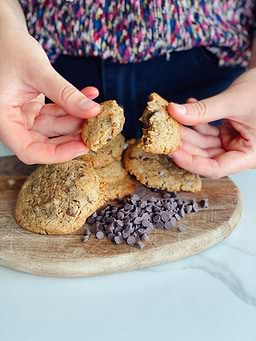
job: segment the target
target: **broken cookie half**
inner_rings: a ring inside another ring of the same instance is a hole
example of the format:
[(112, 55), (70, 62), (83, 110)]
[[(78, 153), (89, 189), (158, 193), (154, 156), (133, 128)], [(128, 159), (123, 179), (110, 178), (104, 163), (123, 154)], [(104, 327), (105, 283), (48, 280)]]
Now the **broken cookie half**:
[(140, 144), (144, 151), (149, 153), (156, 154), (163, 154), (167, 155), (171, 154), (179, 148), (181, 144), (181, 133), (180, 124), (174, 119), (170, 116), (166, 109), (168, 102), (156, 93), (150, 94), (146, 108), (140, 120), (142, 121), (143, 125), (143, 134)]
[(119, 106), (115, 100), (110, 100), (104, 102), (100, 104), (101, 110), (99, 114), (95, 117), (86, 120), (82, 129), (82, 139), (83, 141), (89, 149), (95, 152), (104, 146), (114, 138), (122, 131), (125, 120), (124, 113), (123, 109)]

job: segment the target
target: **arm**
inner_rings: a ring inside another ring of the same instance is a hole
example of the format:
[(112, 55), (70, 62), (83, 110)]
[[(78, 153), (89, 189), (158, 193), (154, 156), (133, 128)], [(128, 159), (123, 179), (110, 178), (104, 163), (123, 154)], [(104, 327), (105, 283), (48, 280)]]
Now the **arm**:
[[(87, 148), (81, 140), (80, 131), (84, 119), (94, 116), (99, 112), (99, 105), (91, 100), (99, 94), (96, 88), (88, 88), (81, 92), (68, 82), (54, 70), (41, 46), (28, 32), (24, 15), (17, 0), (0, 0), (0, 118), (1, 122), (0, 129), (0, 138), (5, 144), (10, 149), (25, 163), (51, 163), (64, 162), (87, 152)], [(55, 104), (44, 105), (44, 96), (50, 98)]]

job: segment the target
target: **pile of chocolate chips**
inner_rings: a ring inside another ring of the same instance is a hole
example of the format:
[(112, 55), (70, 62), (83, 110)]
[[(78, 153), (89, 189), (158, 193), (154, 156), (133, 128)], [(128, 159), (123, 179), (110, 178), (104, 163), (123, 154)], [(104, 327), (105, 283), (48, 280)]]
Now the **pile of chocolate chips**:
[(97, 239), (102, 239), (106, 237), (114, 243), (117, 244), (127, 243), (141, 249), (144, 247), (144, 241), (148, 240), (151, 232), (155, 229), (164, 229), (169, 230), (177, 227), (179, 232), (185, 232), (186, 226), (182, 224), (177, 224), (184, 216), (193, 212), (197, 212), (201, 209), (208, 208), (208, 199), (204, 199), (198, 202), (193, 199), (180, 199), (175, 192), (168, 192), (157, 190), (152, 190), (150, 196), (146, 196), (134, 194), (118, 202), (118, 206), (108, 205), (104, 208), (97, 211), (87, 219), (87, 224), (94, 226), (90, 229), (86, 228), (82, 239), (85, 243), (89, 238), (91, 232), (95, 235)]

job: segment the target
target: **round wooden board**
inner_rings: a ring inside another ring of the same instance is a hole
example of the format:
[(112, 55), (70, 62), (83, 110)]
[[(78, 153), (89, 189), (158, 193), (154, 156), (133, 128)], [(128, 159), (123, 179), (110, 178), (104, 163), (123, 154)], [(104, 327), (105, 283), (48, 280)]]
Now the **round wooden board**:
[[(181, 233), (176, 230), (167, 231), (157, 230), (151, 234), (150, 239), (142, 251), (127, 245), (115, 245), (106, 239), (98, 241), (93, 235), (86, 244), (81, 242), (82, 230), (74, 234), (59, 236), (38, 235), (27, 231), (19, 227), (15, 222), (13, 214), (18, 193), (25, 179), (25, 176), (17, 176), (14, 165), (19, 162), (11, 158), (0, 159), (0, 265), (21, 271), (39, 275), (62, 277), (77, 277), (97, 275), (136, 269), (173, 261), (198, 253), (218, 243), (227, 237), (238, 223), (241, 213), (241, 200), (239, 191), (235, 184), (228, 178), (217, 180), (203, 179), (203, 190), (199, 193), (180, 193), (179, 197), (188, 197), (197, 199), (204, 198), (209, 198), (209, 208), (187, 216), (182, 222), (187, 225), (187, 230)], [(13, 164), (9, 168), (5, 163)], [(27, 175), (27, 170), (21, 173)]]

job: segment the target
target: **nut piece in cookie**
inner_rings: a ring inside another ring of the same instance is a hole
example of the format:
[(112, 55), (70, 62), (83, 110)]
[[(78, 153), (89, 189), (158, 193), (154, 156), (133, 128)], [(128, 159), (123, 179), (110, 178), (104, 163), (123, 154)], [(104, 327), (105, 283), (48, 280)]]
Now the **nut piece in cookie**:
[(130, 144), (124, 154), (123, 163), (125, 168), (130, 174), (134, 175), (139, 182), (149, 187), (170, 191), (185, 191), (196, 192), (201, 190), (201, 180), (199, 176), (178, 167), (168, 156), (148, 153), (145, 152), (138, 143)]
[(111, 141), (101, 148), (96, 152), (95, 152), (91, 150), (86, 154), (83, 155), (78, 158), (79, 159), (83, 160), (88, 166), (91, 166), (96, 169), (108, 166), (108, 165), (117, 160), (121, 160), (122, 155), (124, 148), (125, 142), (124, 135), (120, 134), (111, 140)]
[(82, 129), (82, 139), (83, 141), (89, 149), (95, 152), (104, 146), (114, 138), (122, 131), (125, 120), (123, 109), (119, 106), (115, 100), (110, 100), (104, 102), (100, 104), (101, 110), (99, 114), (95, 117), (86, 120)]
[(129, 174), (124, 168), (121, 161), (116, 161), (102, 168), (96, 169), (96, 171), (101, 180), (105, 183), (106, 187), (106, 193), (108, 200), (120, 199), (134, 192), (137, 183), (136, 180), (132, 179)]
[(104, 186), (95, 171), (84, 164), (84, 162), (78, 160), (74, 160), (60, 164), (40, 166), (28, 177), (20, 191), (16, 205), (15, 214), (16, 222), (25, 229), (34, 232), (42, 234), (67, 234), (77, 230), (84, 224), (87, 217), (89, 216), (105, 202), (105, 197)]
[(181, 139), (180, 124), (170, 116), (166, 109), (168, 102), (156, 93), (153, 93), (149, 96), (147, 105), (145, 111), (140, 119), (143, 124), (143, 135), (141, 139), (141, 145), (144, 151), (149, 153), (169, 155), (178, 149), (181, 143)]

